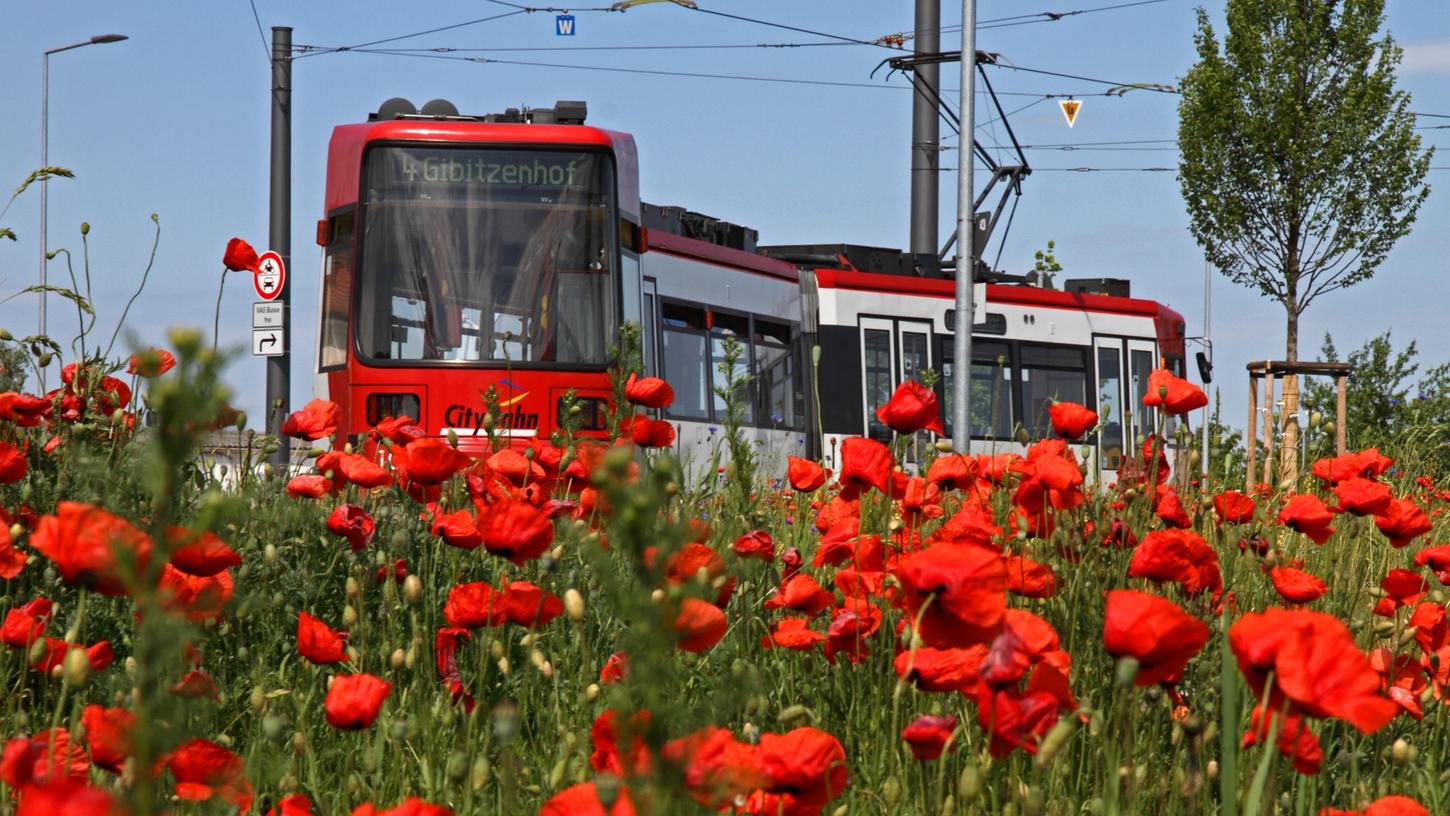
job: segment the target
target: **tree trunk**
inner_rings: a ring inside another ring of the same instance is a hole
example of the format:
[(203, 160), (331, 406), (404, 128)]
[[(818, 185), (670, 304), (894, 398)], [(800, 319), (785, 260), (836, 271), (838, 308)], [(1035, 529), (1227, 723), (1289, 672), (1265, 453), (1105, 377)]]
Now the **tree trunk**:
[[(1283, 397), (1283, 433), (1280, 451), (1280, 487), (1290, 488), (1297, 484), (1299, 465), (1299, 427), (1298, 420), (1299, 398), (1299, 382), (1297, 373), (1287, 373), (1283, 379), (1282, 393)], [(1286, 307), (1286, 361), (1292, 363), (1298, 362), (1297, 348), (1299, 315), (1296, 304)]]

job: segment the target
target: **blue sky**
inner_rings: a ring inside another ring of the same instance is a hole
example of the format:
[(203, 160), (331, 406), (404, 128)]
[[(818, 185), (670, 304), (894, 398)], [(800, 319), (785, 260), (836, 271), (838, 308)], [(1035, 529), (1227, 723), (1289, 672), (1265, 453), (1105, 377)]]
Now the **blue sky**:
[[(907, 242), (910, 95), (902, 81), (869, 77), (885, 49), (850, 45), (791, 48), (584, 51), (596, 46), (797, 43), (819, 39), (661, 4), (617, 14), (577, 11), (577, 36), (556, 37), (553, 13), (529, 13), (394, 43), (393, 48), (564, 48), (579, 51), (496, 52), (484, 56), (527, 62), (858, 83), (874, 87), (801, 85), (348, 53), (298, 59), (294, 71), (293, 286), (294, 407), (310, 397), (319, 253), (311, 238), (322, 207), (326, 144), (334, 125), (361, 120), (387, 97), (448, 98), (466, 113), (587, 99), (592, 123), (636, 134), (645, 200), (685, 206), (754, 227), (766, 243), (822, 241), (901, 246)], [(13, 187), (39, 163), (41, 51), (103, 33), (127, 33), (128, 42), (77, 49), (51, 58), (50, 160), (78, 174), (50, 187), (50, 247), (79, 248), (78, 224), (88, 221), (100, 329), (107, 338), (146, 264), (154, 211), (163, 229), (155, 270), (122, 335), (139, 344), (162, 343), (169, 325), (210, 326), (223, 246), (234, 235), (267, 246), (268, 64), (247, 0), (143, 3), (22, 1), (10, 4), (0, 36), (0, 68), (8, 113), (0, 130), (0, 187)], [(1202, 332), (1203, 259), (1190, 236), (1173, 172), (1065, 172), (1048, 168), (1175, 167), (1171, 143), (1122, 150), (1037, 151), (1000, 264), (1011, 272), (1031, 266), (1032, 253), (1052, 238), (1067, 277), (1129, 277), (1136, 295), (1166, 302), (1187, 316), (1190, 335)], [(1391, 327), (1399, 341), (1418, 340), (1426, 365), (1446, 360), (1450, 339), (1442, 282), (1450, 252), (1450, 171), (1437, 170), (1414, 233), (1401, 242), (1373, 280), (1315, 303), (1302, 324), (1301, 356), (1313, 359), (1326, 329), (1344, 351)], [(1176, 82), (1193, 62), (1194, 3), (1166, 2), (980, 31), (978, 48), (999, 52), (1015, 65), (1120, 82)], [(1025, 145), (1173, 139), (1177, 97), (1136, 90), (1121, 97), (1088, 96), (1072, 131), (1046, 94), (1102, 92), (1103, 85), (995, 68), (990, 77), (1012, 114), (1011, 123)], [(510, 11), (486, 0), (450, 0), (428, 3), (255, 0), (262, 25), (293, 25), (295, 44), (353, 45)], [(1212, 325), (1226, 420), (1243, 424), (1246, 361), (1283, 355), (1282, 309), (1215, 276)], [(1441, 0), (1393, 0), (1387, 26), (1407, 52), (1401, 79), (1417, 111), (1450, 115), (1450, 19)], [(706, 8), (867, 40), (912, 28), (910, 0), (700, 0)], [(4, 219), (21, 240), (0, 243), (0, 297), (8, 297), (38, 279), (38, 196), (32, 191)], [(241, 350), (249, 338), (250, 281), (234, 275), (223, 306), (222, 344)], [(980, 20), (1111, 5), (1111, 0), (978, 0)], [(240, 407), (260, 417), (265, 367), (243, 351), (228, 370)], [(27, 294), (0, 305), (0, 324), (20, 336), (35, 330), (36, 299)], [(75, 313), (50, 298), (51, 332), (68, 337)], [(942, 177), (942, 235), (954, 219), (954, 172)], [(1449, 128), (1422, 131), (1427, 143), (1450, 149)], [(945, 0), (943, 24), (960, 22), (960, 6)], [(990, 143), (1004, 134), (987, 127), (978, 136)], [(1205, 4), (1221, 24), (1222, 1)]]

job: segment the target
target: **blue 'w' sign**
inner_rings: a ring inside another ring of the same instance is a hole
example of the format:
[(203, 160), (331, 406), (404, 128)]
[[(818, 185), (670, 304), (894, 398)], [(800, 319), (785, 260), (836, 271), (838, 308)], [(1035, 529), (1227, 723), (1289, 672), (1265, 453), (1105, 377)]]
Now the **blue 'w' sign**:
[(556, 36), (575, 36), (575, 19), (573, 15), (564, 14), (556, 16)]

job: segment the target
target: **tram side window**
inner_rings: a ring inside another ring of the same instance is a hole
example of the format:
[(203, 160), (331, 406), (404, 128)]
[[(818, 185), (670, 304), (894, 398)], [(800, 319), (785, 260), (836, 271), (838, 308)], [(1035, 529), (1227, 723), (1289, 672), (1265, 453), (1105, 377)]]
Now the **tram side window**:
[(666, 302), (660, 303), (663, 375), (675, 390), (675, 400), (667, 410), (667, 415), (673, 418), (690, 419), (708, 419), (710, 405), (707, 372), (708, 365), (705, 314), (704, 309)]
[(319, 347), (319, 367), (323, 370), (343, 366), (347, 360), (347, 336), (354, 263), (354, 235), (355, 212), (349, 211), (332, 218), (329, 223), (330, 234), (326, 257), (322, 290), (322, 323)]
[(1087, 371), (1084, 349), (1023, 344), (1020, 348), (1020, 375), (1023, 416), (1022, 423), (1032, 438), (1043, 438), (1050, 434), (1051, 427), (1048, 408), (1053, 401), (1067, 401), (1086, 404)]
[[(1008, 344), (974, 339), (970, 389), (971, 402), (969, 407), (971, 437), (1004, 440), (1011, 438), (1013, 426), (1012, 399), (1012, 370)], [(953, 339), (949, 336), (943, 339), (943, 353), (939, 356), (943, 360), (941, 413), (948, 437), (953, 437), (952, 421), (955, 389), (954, 370), (951, 345)]]
[(892, 375), (891, 342), (890, 332), (885, 329), (863, 329), (863, 341), (865, 384), (867, 401), (868, 437), (890, 444), (893, 432), (875, 416), (878, 407), (888, 402), (896, 386)]
[[(743, 424), (753, 424), (754, 420), (752, 402), (747, 379), (751, 373), (752, 351), (749, 316), (717, 312), (711, 312), (711, 355), (712, 389), (714, 404), (714, 419), (721, 422), (725, 421), (727, 409), (724, 395), (727, 391), (727, 384), (732, 374), (739, 384), (735, 396), (742, 409), (740, 420)], [(732, 369), (726, 369), (725, 338), (733, 338), (740, 343), (740, 350)]]
[(1155, 414), (1153, 410), (1145, 407), (1143, 401), (1147, 394), (1149, 376), (1154, 367), (1153, 353), (1145, 350), (1132, 350), (1130, 354), (1133, 403), (1126, 408), (1132, 411), (1134, 434), (1142, 434), (1145, 438), (1154, 432)]
[(754, 318), (754, 373), (760, 423), (763, 427), (796, 429), (800, 425), (796, 408), (796, 394), (792, 377), (792, 355), (790, 345), (790, 327), (786, 324)]

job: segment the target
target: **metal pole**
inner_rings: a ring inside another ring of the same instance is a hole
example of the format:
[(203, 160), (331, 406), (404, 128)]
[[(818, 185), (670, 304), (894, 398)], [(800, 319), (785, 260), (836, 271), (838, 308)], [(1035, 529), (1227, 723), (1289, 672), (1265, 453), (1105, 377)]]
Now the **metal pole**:
[[(940, 245), (938, 239), (939, 220), (940, 114), (938, 107), (940, 83), (940, 63), (931, 62), (916, 64), (912, 116), (910, 250), (922, 274), (936, 275), (939, 269), (938, 254)], [(916, 0), (914, 50), (916, 55), (931, 55), (940, 51), (940, 0)]]
[[(47, 216), (48, 212), (48, 174), (41, 179), (40, 198), (40, 260), (39, 283), (42, 288), (39, 301), (38, 334), (44, 336), (47, 332), (46, 297), (48, 254)], [(43, 56), (42, 77), (41, 157), (41, 168), (48, 167), (48, 63), (50, 52), (46, 51)], [(46, 392), (46, 367), (39, 369), (39, 387), (42, 394)]]
[[(270, 208), (269, 248), (281, 256), (284, 266), (290, 270), (291, 116), (291, 27), (272, 27)], [(290, 293), (292, 276), (288, 273), (279, 298), (282, 308), (283, 351), (281, 355), (266, 358), (266, 403), (267, 431), (280, 439), (280, 446), (269, 458), (274, 467), (285, 467), (290, 457), (290, 440), (280, 433), (281, 423), (290, 410)]]
[[(1210, 334), (1211, 275), (1209, 262), (1205, 259), (1204, 286), (1204, 314), (1203, 335), (1208, 353), (1210, 368), (1213, 362), (1212, 344)], [(1211, 473), (1209, 455), (1209, 426), (1212, 415), (1205, 409), (1202, 432), (1202, 444), (1200, 473), (1206, 475)]]
[(974, 324), (973, 273), (976, 262), (971, 230), (974, 215), (973, 184), (974, 95), (976, 0), (963, 0), (960, 72), (960, 137), (956, 234), (957, 238), (954, 346), (954, 382), (953, 429), (955, 447), (962, 452), (970, 452), (969, 408), (972, 352), (972, 328)]

